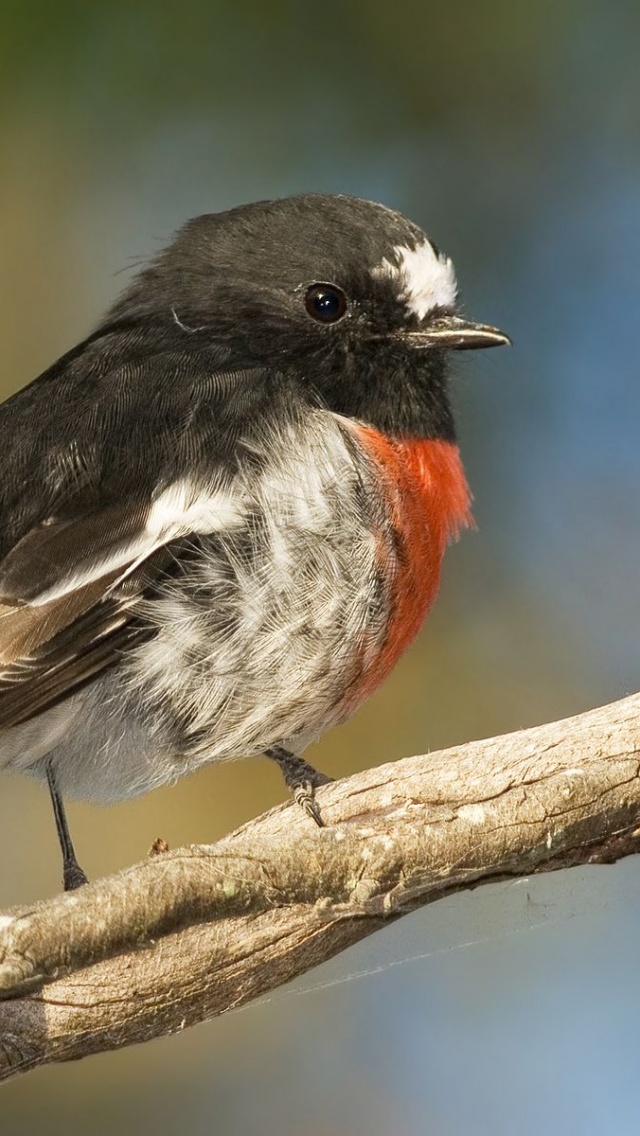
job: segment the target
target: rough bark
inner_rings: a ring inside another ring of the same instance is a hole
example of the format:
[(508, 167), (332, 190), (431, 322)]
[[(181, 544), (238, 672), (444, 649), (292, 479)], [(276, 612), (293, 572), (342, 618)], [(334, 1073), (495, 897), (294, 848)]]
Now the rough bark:
[(321, 789), (319, 797), (327, 827), (319, 830), (294, 806), (287, 805), (261, 816), (218, 843), (162, 852), (116, 875), (38, 905), (4, 913), (0, 923), (0, 1079), (45, 1063), (74, 1058), (171, 1033), (244, 1003), (306, 971), (408, 911), (456, 891), (487, 882), (582, 864), (611, 862), (640, 849), (640, 694), (567, 720), (378, 767)]

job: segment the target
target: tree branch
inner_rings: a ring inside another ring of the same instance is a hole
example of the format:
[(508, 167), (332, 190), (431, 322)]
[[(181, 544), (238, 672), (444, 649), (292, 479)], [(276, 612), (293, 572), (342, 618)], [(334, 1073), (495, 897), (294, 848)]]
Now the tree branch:
[(321, 789), (319, 797), (327, 828), (317, 830), (295, 805), (274, 809), (212, 846), (193, 846), (152, 856), (148, 860), (72, 893), (0, 917), (0, 1080), (45, 1063), (78, 1057), (171, 1033), (242, 1004), (310, 969), (406, 912), (458, 890), (491, 881), (586, 863), (609, 863), (640, 849), (640, 694), (567, 720), (424, 756), (390, 763)]

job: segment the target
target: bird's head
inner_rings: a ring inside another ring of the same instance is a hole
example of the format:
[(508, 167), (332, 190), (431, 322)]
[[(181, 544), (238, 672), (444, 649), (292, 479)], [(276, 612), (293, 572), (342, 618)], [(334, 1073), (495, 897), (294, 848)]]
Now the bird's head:
[(173, 243), (146, 268), (111, 312), (106, 324), (124, 319), (159, 324), (184, 339), (185, 346), (211, 342), (234, 368), (261, 366), (291, 378), (310, 399), (392, 433), (416, 433), (422, 436), (454, 437), (446, 381), (448, 352), (507, 344), (509, 337), (494, 327), (471, 322), (458, 313), (456, 278), (452, 263), (417, 225), (385, 206), (346, 196), (308, 194), (238, 207), (227, 212), (196, 217), (181, 229)]

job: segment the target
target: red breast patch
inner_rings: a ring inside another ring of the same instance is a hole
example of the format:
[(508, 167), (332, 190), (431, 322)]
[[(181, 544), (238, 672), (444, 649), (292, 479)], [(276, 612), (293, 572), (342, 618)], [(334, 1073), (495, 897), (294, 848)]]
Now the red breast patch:
[(435, 599), (439, 586), (442, 557), (449, 541), (457, 536), (461, 528), (471, 524), (470, 494), (457, 445), (438, 439), (394, 439), (369, 427), (358, 425), (354, 430), (359, 442), (380, 470), (381, 484), (396, 539), (396, 546), (392, 551), (386, 542), (381, 542), (381, 570), (390, 574), (391, 618), (383, 649), (375, 662), (368, 667), (347, 697), (348, 713), (352, 712), (383, 680), (415, 637)]

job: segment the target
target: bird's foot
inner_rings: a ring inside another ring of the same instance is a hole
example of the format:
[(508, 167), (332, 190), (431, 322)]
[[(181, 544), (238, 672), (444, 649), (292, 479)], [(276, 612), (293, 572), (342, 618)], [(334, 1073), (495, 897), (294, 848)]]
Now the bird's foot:
[(277, 763), (283, 776), (285, 783), (293, 796), (294, 800), (319, 827), (324, 827), (324, 823), (315, 794), (316, 789), (331, 782), (332, 778), (320, 772), (297, 755), (278, 745), (265, 750), (266, 756)]
[(71, 860), (65, 860), (63, 863), (63, 883), (64, 891), (72, 891), (88, 883), (88, 878), (80, 866), (75, 858)]

